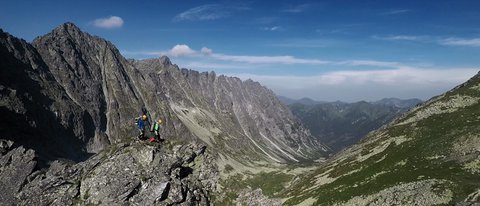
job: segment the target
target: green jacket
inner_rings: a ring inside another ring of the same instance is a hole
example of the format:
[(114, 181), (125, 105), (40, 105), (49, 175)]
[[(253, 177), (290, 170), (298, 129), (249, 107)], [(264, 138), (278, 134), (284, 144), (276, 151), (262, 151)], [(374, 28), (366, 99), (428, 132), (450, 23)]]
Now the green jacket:
[(152, 125), (151, 130), (152, 131), (159, 131), (160, 128), (160, 124), (157, 122), (156, 122)]

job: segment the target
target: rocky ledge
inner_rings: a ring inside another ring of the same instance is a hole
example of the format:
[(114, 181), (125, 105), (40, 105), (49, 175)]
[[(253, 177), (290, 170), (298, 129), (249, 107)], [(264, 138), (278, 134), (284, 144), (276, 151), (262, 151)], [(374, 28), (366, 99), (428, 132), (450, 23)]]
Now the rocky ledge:
[(16, 145), (10, 141), (0, 140), (0, 201), (1, 205), (85, 205), (89, 204), (102, 205), (210, 205), (210, 193), (215, 192), (219, 175), (212, 158), (206, 151), (206, 147), (200, 144), (192, 143), (180, 145), (137, 142), (116, 144), (80, 163), (58, 160), (51, 163), (48, 168), (39, 168), (35, 155), (35, 151)]

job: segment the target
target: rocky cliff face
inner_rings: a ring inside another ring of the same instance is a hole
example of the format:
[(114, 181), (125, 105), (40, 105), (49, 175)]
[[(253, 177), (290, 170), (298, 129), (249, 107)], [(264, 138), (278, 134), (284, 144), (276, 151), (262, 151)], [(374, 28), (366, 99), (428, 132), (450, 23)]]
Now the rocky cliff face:
[(80, 160), (84, 155), (83, 144), (88, 141), (89, 133), (91, 129), (90, 120), (87, 113), (68, 96), (62, 86), (56, 82), (47, 65), (34, 47), (22, 40), (16, 38), (0, 30), (0, 136), (13, 141), (26, 147), (34, 149), (45, 158), (63, 157), (76, 160)]
[(208, 197), (217, 190), (218, 173), (212, 156), (207, 153), (204, 145), (195, 144), (179, 145), (160, 145), (156, 143), (146, 145), (142, 142), (122, 143), (114, 144), (83, 162), (76, 164), (70, 161), (60, 160), (54, 161), (48, 169), (37, 170), (35, 152), (22, 146), (15, 146), (12, 141), (0, 140), (1, 155), (0, 160), (0, 189), (2, 193), (0, 197), (1, 205), (152, 205), (209, 205), (211, 201)]
[[(218, 76), (214, 73), (202, 73), (185, 69), (180, 69), (165, 57), (158, 59), (151, 59), (132, 62), (135, 67), (139, 69), (145, 78), (145, 94), (153, 99), (156, 104), (146, 104), (153, 111), (167, 111), (162, 113), (178, 118), (182, 124), (197, 137), (212, 147), (217, 148), (225, 159), (235, 158), (251, 161), (278, 162), (297, 162), (311, 158), (327, 151), (322, 145), (313, 139), (308, 131), (299, 125), (286, 107), (282, 105), (270, 90), (251, 80), (243, 81), (235, 77)], [(152, 114), (159, 117), (163, 114)]]
[[(58, 142), (58, 148), (47, 145), (41, 148), (62, 151), (67, 150), (60, 147), (70, 147), (67, 152), (74, 153), (83, 152), (96, 153), (109, 145), (138, 135), (133, 123), (134, 118), (141, 114), (141, 109), (146, 108), (151, 119), (161, 118), (166, 123), (162, 129), (165, 137), (191, 141), (198, 140), (216, 148), (221, 157), (227, 161), (233, 158), (246, 162), (297, 162), (312, 159), (324, 155), (327, 151), (320, 143), (311, 138), (310, 133), (298, 124), (286, 107), (282, 105), (270, 90), (253, 81), (242, 81), (237, 78), (218, 76), (213, 73), (200, 73), (190, 70), (180, 69), (165, 57), (156, 59), (137, 61), (127, 61), (110, 42), (83, 32), (71, 22), (58, 27), (48, 34), (35, 39), (31, 45), (7, 34), (2, 34), (2, 58), (9, 58), (2, 62), (2, 87), (5, 98), (5, 119), (2, 133), (7, 134), (5, 138), (24, 144), (23, 140), (36, 139), (31, 145), (41, 142), (39, 138), (16, 138), (8, 127), (25, 127), (12, 118), (30, 113), (35, 116), (26, 120), (27, 124), (46, 124), (34, 126), (38, 128), (48, 128), (46, 132), (40, 132), (46, 142)], [(20, 111), (15, 103), (22, 104), (29, 101), (37, 107), (26, 108)], [(24, 95), (24, 99), (12, 99), (15, 95), (19, 96)], [(47, 126), (53, 123), (60, 125), (53, 128)], [(13, 84), (19, 82), (34, 82), (29, 84)], [(44, 115), (39, 115), (39, 110), (46, 110)], [(62, 155), (68, 158), (80, 154)], [(29, 94), (17, 94), (24, 91)]]
[(83, 32), (73, 24), (67, 23), (58, 27), (49, 34), (35, 39), (32, 44), (37, 50), (48, 67), (56, 80), (65, 90), (68, 97), (86, 112), (85, 116), (89, 119), (90, 133), (85, 135), (89, 141), (86, 147), (89, 152), (98, 152), (108, 144), (117, 142), (122, 137), (127, 137), (135, 135), (131, 130), (132, 118), (136, 116), (144, 105), (142, 97), (137, 90), (131, 77), (139, 77), (138, 72), (120, 55), (118, 51), (110, 42)]
[[(0, 202), (9, 205), (13, 204), (68, 205), (74, 204), (133, 205), (209, 204), (210, 192), (215, 190), (219, 176), (216, 168), (244, 169), (281, 163), (311, 161), (326, 154), (328, 150), (311, 137), (310, 133), (296, 122), (289, 110), (279, 102), (270, 90), (251, 80), (245, 81), (236, 78), (178, 68), (166, 57), (137, 61), (124, 59), (115, 47), (107, 41), (83, 32), (73, 24), (67, 23), (60, 26), (47, 35), (36, 38), (31, 45), (0, 30), (0, 137), (1, 141), (0, 170), (0, 191), (4, 191), (0, 198)], [(131, 143), (137, 134), (133, 119), (141, 114), (142, 108), (146, 109), (151, 120), (159, 118), (163, 119), (162, 134), (169, 144), (184, 145), (171, 148), (143, 143)], [(204, 147), (198, 145), (205, 145), (210, 152), (207, 158), (203, 153)], [(245, 197), (246, 202), (256, 201)], [(255, 194), (260, 197), (261, 193), (256, 190)]]
[(283, 204), (290, 205), (302, 204), (306, 205), (477, 205), (480, 201), (479, 195), (480, 187), (480, 135), (480, 72), (467, 82), (440, 96), (435, 97), (410, 111), (394, 121), (384, 128), (371, 133), (359, 143), (338, 154), (316, 170), (303, 177), (301, 181), (297, 181), (293, 186), (285, 190), (282, 196), (289, 199)]

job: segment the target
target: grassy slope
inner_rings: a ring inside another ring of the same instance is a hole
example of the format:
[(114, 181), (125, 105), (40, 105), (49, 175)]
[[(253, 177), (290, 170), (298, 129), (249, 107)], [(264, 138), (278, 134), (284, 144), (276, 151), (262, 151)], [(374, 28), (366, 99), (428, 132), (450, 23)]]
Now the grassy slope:
[[(478, 145), (480, 130), (480, 104), (477, 102), (467, 107), (459, 107), (456, 111), (434, 115), (406, 124), (393, 124), (389, 127), (372, 134), (363, 141), (314, 172), (304, 178), (292, 187), (285, 191), (281, 195), (288, 198), (284, 204), (289, 205), (298, 204), (311, 197), (316, 199), (315, 205), (329, 205), (333, 203), (346, 201), (356, 196), (372, 194), (401, 183), (412, 182), (425, 179), (447, 180), (445, 182), (436, 186), (442, 190), (449, 189), (454, 193), (451, 202), (461, 201), (469, 194), (480, 188), (480, 173), (466, 169), (465, 164), (474, 160), (478, 154), (460, 154), (461, 152), (455, 151), (453, 145), (468, 139)], [(458, 95), (480, 98), (480, 77), (477, 76), (463, 86), (445, 94), (444, 96), (421, 107), (397, 121), (397, 123), (412, 117), (418, 112), (422, 111), (438, 102), (448, 102)], [(329, 178), (330, 183), (322, 184), (319, 174)], [(369, 158), (363, 161), (356, 160), (361, 155)], [(387, 145), (385, 150), (379, 149), (379, 145)], [(445, 107), (440, 109), (449, 110), (449, 103)], [(395, 138), (400, 144), (394, 143)]]

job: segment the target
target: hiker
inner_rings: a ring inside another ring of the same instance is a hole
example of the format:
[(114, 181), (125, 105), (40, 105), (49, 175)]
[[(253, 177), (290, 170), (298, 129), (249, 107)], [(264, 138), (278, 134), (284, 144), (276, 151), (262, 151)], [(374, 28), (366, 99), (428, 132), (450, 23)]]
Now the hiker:
[(140, 133), (138, 137), (138, 139), (143, 140), (145, 139), (145, 129), (147, 125), (149, 126), (150, 124), (148, 120), (147, 115), (144, 113), (142, 116), (135, 118), (135, 124), (136, 124), (138, 129)]
[(156, 140), (161, 142), (165, 140), (161, 138), (160, 133), (160, 125), (162, 122), (161, 118), (160, 120), (159, 118), (152, 126), (150, 132), (154, 132), (155, 137), (150, 139), (150, 143), (151, 142)]

